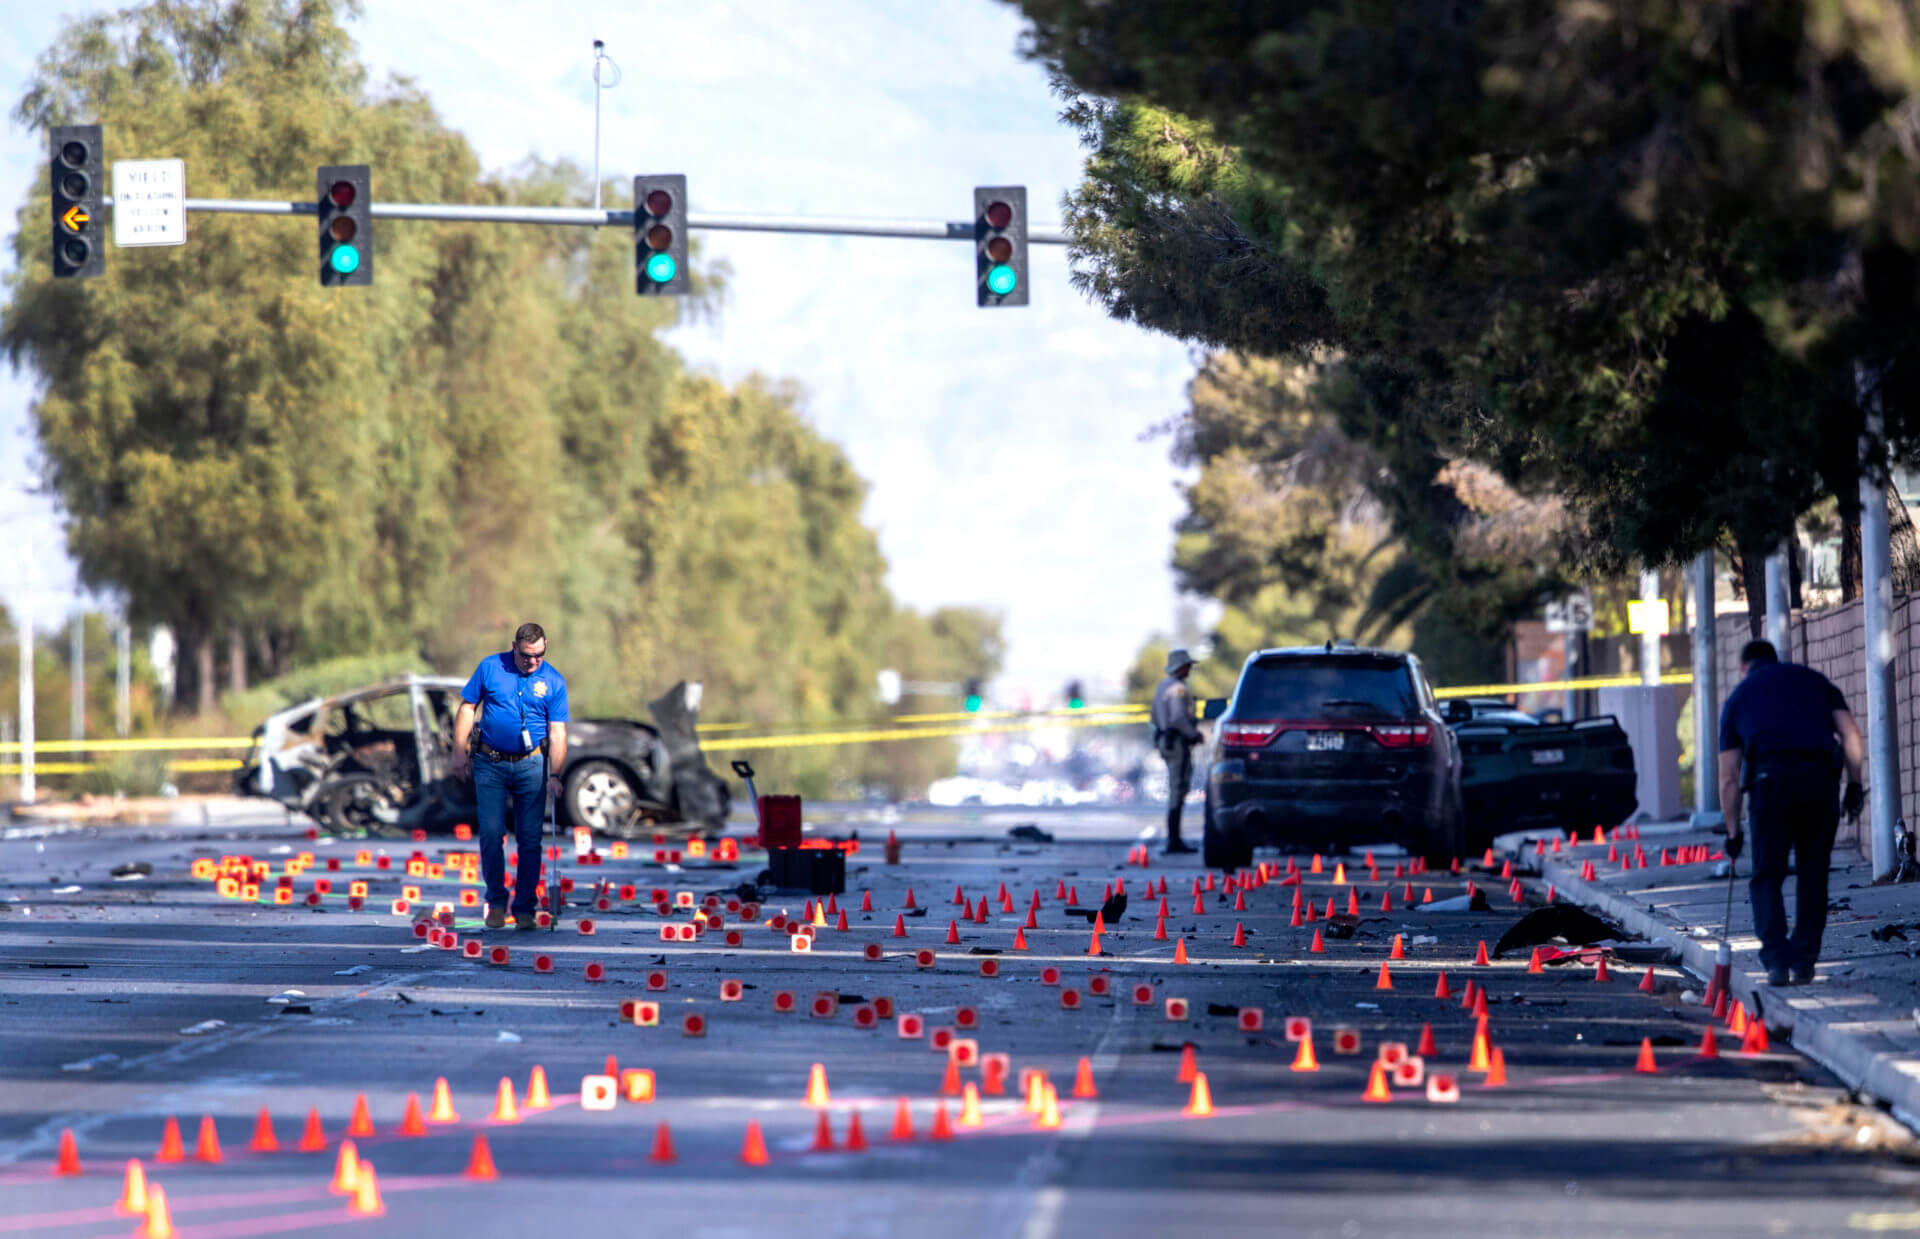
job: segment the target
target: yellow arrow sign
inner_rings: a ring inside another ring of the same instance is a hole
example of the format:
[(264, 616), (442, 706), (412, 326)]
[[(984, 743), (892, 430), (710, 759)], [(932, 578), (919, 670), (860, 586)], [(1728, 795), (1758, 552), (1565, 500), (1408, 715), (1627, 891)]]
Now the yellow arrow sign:
[(81, 205), (72, 205), (61, 215), (61, 221), (68, 231), (79, 233), (90, 222), (91, 216)]

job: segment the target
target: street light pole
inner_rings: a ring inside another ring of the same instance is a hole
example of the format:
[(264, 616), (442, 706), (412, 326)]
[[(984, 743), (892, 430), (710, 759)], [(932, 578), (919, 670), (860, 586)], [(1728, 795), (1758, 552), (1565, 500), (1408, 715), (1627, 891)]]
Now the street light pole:
[(1765, 559), (1765, 593), (1764, 608), (1766, 637), (1774, 647), (1780, 660), (1786, 662), (1795, 661), (1791, 643), (1790, 614), (1791, 608), (1790, 569), (1791, 537)]
[(22, 587), (19, 597), (18, 643), (19, 653), (18, 702), (20, 721), (20, 760), (19, 793), (22, 804), (33, 804), (36, 798), (35, 766), (34, 659), (34, 623), (32, 607), (34, 580), (33, 542), (29, 537), (22, 544)]
[(1870, 861), (1875, 880), (1893, 875), (1900, 863), (1897, 846), (1901, 812), (1897, 720), (1894, 704), (1894, 651), (1891, 606), (1890, 521), (1887, 496), (1888, 482), (1883, 410), (1877, 369), (1864, 363), (1856, 363), (1856, 389), (1864, 416), (1859, 484), (1866, 695), (1866, 739), (1868, 763)]
[(1719, 704), (1717, 650), (1715, 556), (1711, 549), (1698, 553), (1690, 566), (1691, 585), (1694, 599), (1694, 624), (1692, 634), (1692, 687), (1694, 714), (1694, 826), (1717, 825), (1721, 820), (1718, 781), (1718, 757), (1717, 715)]

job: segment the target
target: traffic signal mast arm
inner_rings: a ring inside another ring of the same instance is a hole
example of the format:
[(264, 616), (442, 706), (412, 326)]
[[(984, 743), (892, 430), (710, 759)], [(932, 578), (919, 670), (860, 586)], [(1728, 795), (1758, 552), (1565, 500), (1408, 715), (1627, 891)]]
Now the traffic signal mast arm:
[[(770, 216), (689, 212), (686, 220), (689, 230), (792, 233), (975, 242), (975, 222), (844, 217)], [(370, 206), (371, 218), (480, 223), (504, 223), (633, 228), (634, 212), (630, 210), (548, 207), (482, 206), (433, 203), (374, 202)], [(190, 212), (284, 216), (317, 214), (316, 203), (266, 200), (186, 198), (183, 207)], [(1027, 237), (1029, 244), (1067, 245), (1071, 238), (1060, 228), (1031, 228)], [(103, 197), (103, 205), (112, 206), (111, 195)]]

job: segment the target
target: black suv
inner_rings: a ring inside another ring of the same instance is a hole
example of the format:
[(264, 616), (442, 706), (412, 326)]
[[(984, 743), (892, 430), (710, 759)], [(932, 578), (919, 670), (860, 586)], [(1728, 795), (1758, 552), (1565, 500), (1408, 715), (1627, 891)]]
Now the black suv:
[(1395, 841), (1432, 863), (1447, 864), (1464, 850), (1460, 744), (1448, 728), (1418, 661), (1412, 654), (1362, 648), (1344, 642), (1318, 647), (1263, 650), (1248, 657), (1216, 729), (1206, 770), (1203, 855), (1207, 866), (1231, 870), (1247, 866), (1257, 845), (1295, 846), (1334, 851), (1358, 844)]

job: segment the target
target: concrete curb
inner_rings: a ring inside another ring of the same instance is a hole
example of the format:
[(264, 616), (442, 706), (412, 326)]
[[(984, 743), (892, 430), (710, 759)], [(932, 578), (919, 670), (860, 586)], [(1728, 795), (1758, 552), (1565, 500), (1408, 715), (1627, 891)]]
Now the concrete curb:
[[(1874, 1026), (1904, 1020), (1912, 1028), (1910, 1013), (1894, 1011), (1870, 993), (1830, 984), (1783, 991), (1753, 980), (1743, 968), (1742, 952), (1735, 953), (1730, 992), (1762, 1015), (1769, 1028), (1787, 1027), (1792, 1046), (1834, 1073), (1851, 1088), (1888, 1105), (1898, 1120), (1920, 1133), (1920, 1052), (1898, 1045)], [(1610, 918), (1630, 932), (1652, 939), (1662, 937), (1678, 945), (1684, 968), (1704, 983), (1712, 974), (1719, 941), (1697, 939), (1626, 893), (1581, 880), (1577, 863), (1532, 855), (1530, 847), (1502, 842), (1495, 846), (1518, 863), (1539, 863), (1542, 877), (1522, 882), (1537, 889), (1551, 882), (1557, 899), (1562, 897)]]

